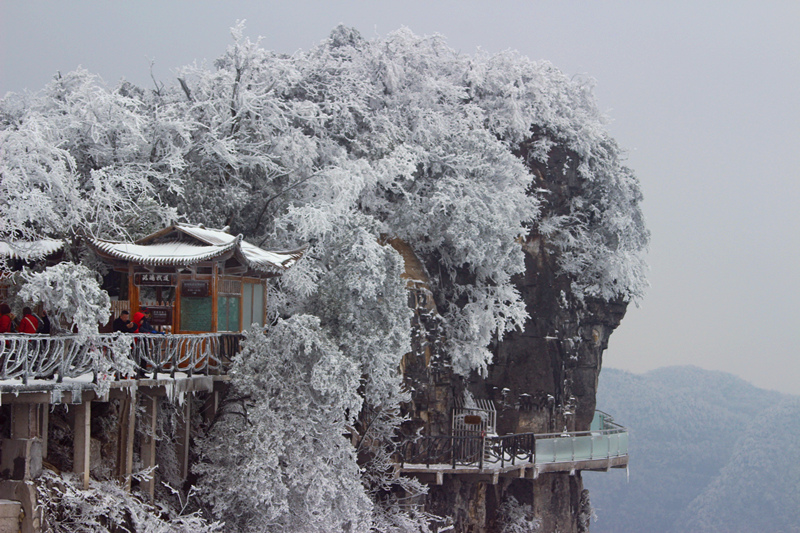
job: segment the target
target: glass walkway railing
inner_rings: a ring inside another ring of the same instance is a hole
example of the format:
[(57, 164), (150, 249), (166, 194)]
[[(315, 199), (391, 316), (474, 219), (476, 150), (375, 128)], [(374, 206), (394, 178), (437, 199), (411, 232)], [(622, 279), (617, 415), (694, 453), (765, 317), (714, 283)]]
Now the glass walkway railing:
[(568, 432), (536, 435), (535, 456), (535, 463), (552, 463), (582, 461), (624, 456), (628, 454), (628, 434), (625, 428), (615, 423), (609, 414), (597, 410), (589, 432)]

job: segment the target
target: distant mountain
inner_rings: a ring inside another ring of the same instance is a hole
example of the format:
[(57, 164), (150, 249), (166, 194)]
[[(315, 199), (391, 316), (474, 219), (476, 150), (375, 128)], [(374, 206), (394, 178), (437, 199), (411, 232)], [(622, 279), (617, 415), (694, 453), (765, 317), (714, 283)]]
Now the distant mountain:
[(623, 473), (583, 473), (597, 517), (590, 528), (593, 533), (651, 532), (656, 533), (739, 531), (800, 532), (800, 397), (760, 389), (731, 374), (704, 370), (694, 367), (669, 367), (640, 375), (608, 368), (601, 372), (597, 400), (598, 408), (609, 413), (630, 431), (629, 482)]

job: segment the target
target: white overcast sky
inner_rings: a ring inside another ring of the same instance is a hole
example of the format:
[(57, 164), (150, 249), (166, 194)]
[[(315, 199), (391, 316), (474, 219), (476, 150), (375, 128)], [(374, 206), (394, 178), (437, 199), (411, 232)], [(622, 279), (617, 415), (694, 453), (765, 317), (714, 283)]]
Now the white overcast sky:
[(114, 85), (121, 77), (150, 88), (150, 60), (154, 61), (153, 74), (160, 81), (171, 83), (175, 66), (217, 58), (231, 42), (229, 27), (246, 18), (249, 37), (263, 36), (263, 47), (286, 53), (315, 46), (340, 22), (356, 28), (367, 38), (384, 35), (404, 25), (419, 35), (443, 34), (452, 48), (471, 54), (479, 47), (492, 52), (512, 48), (534, 59), (547, 59), (568, 74), (595, 77), (598, 106), (611, 117), (610, 131), (629, 152), (629, 164), (639, 176), (645, 196), (644, 209), (652, 234), (650, 290), (638, 309), (632, 305), (620, 328), (613, 334), (603, 364), (637, 372), (683, 363), (734, 373), (759, 386), (800, 395), (800, 124), (800, 1), (683, 1), (465, 1), (184, 1), (74, 1), (0, 0), (0, 96), (9, 91), (40, 90), (57, 71), (67, 72), (81, 65)]

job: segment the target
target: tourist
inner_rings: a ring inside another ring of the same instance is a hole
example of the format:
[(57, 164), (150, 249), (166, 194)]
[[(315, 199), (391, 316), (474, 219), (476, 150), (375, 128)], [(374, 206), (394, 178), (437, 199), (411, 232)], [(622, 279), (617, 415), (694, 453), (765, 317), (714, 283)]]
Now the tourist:
[(49, 318), (47, 314), (46, 310), (42, 309), (42, 316), (40, 321), (40, 325), (39, 332), (41, 334), (50, 335), (51, 331), (51, 326)]
[(136, 324), (138, 333), (147, 333), (151, 334), (153, 333), (157, 334), (162, 332), (157, 331), (150, 323), (150, 313), (146, 307), (141, 310), (133, 315), (133, 322)]
[(0, 306), (0, 333), (15, 333), (14, 321), (14, 317), (8, 304), (2, 303)]
[(20, 322), (18, 329), (18, 333), (31, 334), (37, 334), (39, 327), (39, 322), (38, 318), (34, 315), (30, 307), (23, 307), (23, 317)]
[(134, 333), (137, 329), (137, 325), (129, 319), (129, 310), (122, 310), (119, 317), (113, 321), (113, 331), (116, 332)]
[[(162, 334), (153, 327), (150, 322), (151, 314), (149, 310), (145, 307), (138, 313), (134, 314), (134, 320), (138, 325), (138, 333), (145, 333)], [(138, 322), (136, 319), (137, 315), (142, 315)]]

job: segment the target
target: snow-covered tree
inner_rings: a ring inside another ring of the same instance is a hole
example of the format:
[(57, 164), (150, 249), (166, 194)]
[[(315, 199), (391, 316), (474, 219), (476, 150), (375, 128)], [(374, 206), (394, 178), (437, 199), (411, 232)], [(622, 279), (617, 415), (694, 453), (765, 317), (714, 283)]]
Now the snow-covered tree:
[(501, 505), (499, 514), (500, 516), (499, 531), (502, 533), (534, 533), (541, 530), (541, 520), (535, 517), (531, 504), (520, 504), (513, 496), (509, 496)]
[(221, 413), (205, 438), (200, 440), (197, 449), (204, 461), (194, 468), (200, 475), (200, 485), (215, 514), (232, 530), (247, 532), (292, 531), (365, 531), (369, 529), (371, 505), (359, 478), (354, 449), (344, 434), (361, 408), (362, 399), (358, 394), (359, 370), (325, 335), (316, 318), (299, 315), (286, 320), (280, 320), (265, 333), (249, 333), (244, 348), (231, 370), (232, 386)]
[(159, 198), (160, 191), (181, 191), (173, 171), (184, 166), (182, 154), (171, 147), (164, 151), (166, 121), (159, 118), (157, 127), (142, 101), (125, 93), (125, 85), (111, 91), (96, 77), (82, 69), (56, 79), (42, 92), (36, 95), (8, 95), (0, 103), (0, 240), (34, 240), (44, 236), (61, 238), (88, 235), (111, 238), (141, 234), (175, 217), (175, 210), (162, 203)]
[[(572, 277), (576, 300), (587, 296), (628, 300), (640, 297), (645, 286), (643, 254), (648, 238), (638, 205), (641, 198), (635, 177), (622, 163), (623, 155), (605, 131), (604, 120), (593, 100), (591, 82), (567, 78), (547, 62), (534, 62), (513, 53), (470, 57), (450, 50), (441, 37), (421, 38), (404, 29), (374, 41), (363, 40), (355, 31), (339, 26), (318, 48), (291, 56), (273, 55), (246, 38), (237, 26), (234, 43), (211, 72), (195, 66), (181, 71), (181, 87), (174, 87), (170, 106), (182, 106), (201, 126), (192, 134), (182, 208), (207, 218), (206, 223), (227, 224), (259, 241), (281, 244), (310, 241), (322, 247), (337, 247), (337, 228), (360, 226), (377, 240), (382, 235), (405, 239), (428, 267), (455, 371), (484, 370), (491, 361), (489, 343), (523, 324), (527, 314), (511, 279), (525, 268), (519, 239), (534, 231), (546, 236), (559, 252), (563, 274)], [(571, 165), (581, 186), (570, 205), (555, 213), (530, 162), (545, 162), (556, 147), (575, 155)], [(312, 298), (320, 265), (310, 263), (299, 290)]]
[(20, 298), (33, 304), (41, 303), (48, 314), (56, 324), (62, 323), (69, 324), (75, 328), (79, 337), (84, 339), (90, 335), (98, 333), (98, 326), (107, 322), (110, 315), (110, 299), (107, 293), (101, 289), (97, 274), (82, 265), (69, 262), (63, 262), (47, 268), (42, 272), (26, 272), (22, 274), (26, 282), (19, 291)]
[(110, 531), (125, 531), (155, 533), (213, 533), (223, 531), (222, 525), (217, 522), (208, 522), (198, 512), (182, 514), (167, 506), (142, 500), (139, 495), (130, 493), (114, 482), (93, 482), (88, 490), (84, 490), (76, 475), (65, 473), (60, 475), (45, 469), (38, 483), (38, 498), (44, 521), (43, 530), (54, 533), (73, 533), (78, 531), (86, 533), (106, 533)]

